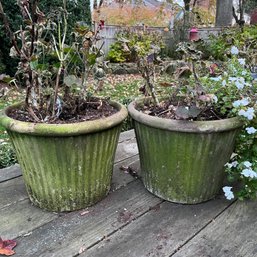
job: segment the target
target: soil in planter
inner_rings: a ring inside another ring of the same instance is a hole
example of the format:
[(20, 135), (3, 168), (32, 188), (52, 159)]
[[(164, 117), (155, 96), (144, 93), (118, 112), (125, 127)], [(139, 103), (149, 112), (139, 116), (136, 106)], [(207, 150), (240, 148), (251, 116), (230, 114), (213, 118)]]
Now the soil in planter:
[(157, 107), (155, 104), (148, 102), (150, 101), (143, 103), (145, 104), (136, 106), (137, 110), (142, 112), (145, 114), (152, 116), (169, 119), (176, 120), (184, 120), (199, 121), (218, 120), (228, 118), (226, 115), (222, 115), (219, 111), (212, 107), (207, 107), (203, 109), (201, 109), (201, 112), (195, 117), (189, 117), (185, 112), (184, 117), (182, 113), (179, 117), (176, 113), (178, 106), (183, 106), (183, 103), (179, 103), (171, 100), (164, 100), (166, 101), (161, 101), (159, 105)]
[[(45, 119), (42, 117), (46, 117), (46, 113), (44, 113), (41, 109), (40, 113), (37, 109), (32, 109), (38, 118), (39, 117), (43, 122), (51, 124), (61, 124), (74, 123), (92, 120), (96, 120), (102, 118), (108, 117), (118, 112), (118, 110), (111, 106), (108, 100), (101, 99), (97, 98), (92, 98), (86, 102), (85, 101), (78, 104), (63, 105), (61, 112), (58, 118), (52, 119)], [(35, 122), (35, 121), (27, 110), (23, 106), (19, 109), (13, 109), (9, 111), (8, 116), (12, 118), (20, 121), (31, 122)]]

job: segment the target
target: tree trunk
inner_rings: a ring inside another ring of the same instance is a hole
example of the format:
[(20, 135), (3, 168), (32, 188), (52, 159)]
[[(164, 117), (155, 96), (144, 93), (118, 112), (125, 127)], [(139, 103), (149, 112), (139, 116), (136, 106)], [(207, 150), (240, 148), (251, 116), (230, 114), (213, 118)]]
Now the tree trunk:
[(233, 1), (231, 0), (217, 0), (216, 7), (216, 20), (215, 25), (218, 27), (231, 26), (232, 22), (232, 6)]

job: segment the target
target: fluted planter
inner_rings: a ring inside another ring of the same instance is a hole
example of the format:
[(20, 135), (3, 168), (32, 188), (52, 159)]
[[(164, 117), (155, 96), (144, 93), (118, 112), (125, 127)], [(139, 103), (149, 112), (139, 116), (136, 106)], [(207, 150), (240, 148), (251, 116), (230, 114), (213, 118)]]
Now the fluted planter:
[(154, 194), (166, 200), (180, 203), (193, 204), (203, 202), (208, 200), (214, 198), (221, 188), (224, 178), (224, 166), (229, 160), (232, 153), (236, 136), (242, 125), (239, 119), (235, 118), (211, 121), (186, 121), (172, 120), (150, 116), (136, 110), (135, 106), (141, 103), (142, 99), (137, 102), (132, 102), (128, 107), (128, 111), (134, 121), (136, 136), (138, 143), (143, 183), (148, 190)]
[(52, 211), (71, 211), (80, 209), (92, 205), (106, 196), (110, 188), (115, 153), (122, 124), (127, 115), (127, 111), (125, 107), (113, 101), (112, 105), (120, 111), (109, 117), (92, 121), (88, 121), (70, 124), (53, 124), (31, 123), (14, 120), (8, 116), (8, 112), (13, 108), (18, 108), (17, 104), (6, 109), (0, 116), (0, 124), (5, 127), (13, 143), (22, 172), (28, 194), (31, 201), (38, 207)]

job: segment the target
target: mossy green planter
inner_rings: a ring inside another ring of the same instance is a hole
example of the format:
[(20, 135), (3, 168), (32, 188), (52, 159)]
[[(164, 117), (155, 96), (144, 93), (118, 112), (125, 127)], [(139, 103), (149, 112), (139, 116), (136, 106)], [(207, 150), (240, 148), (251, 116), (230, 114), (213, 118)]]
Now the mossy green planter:
[(239, 119), (235, 118), (213, 121), (201, 121), (197, 122), (172, 120), (155, 117), (144, 114), (135, 109), (136, 102), (132, 102), (128, 107), (129, 113), (134, 120), (136, 136), (138, 143), (143, 183), (148, 190), (154, 194), (166, 200), (180, 203), (193, 204), (202, 202), (214, 198), (221, 188), (225, 175), (224, 170), (224, 166), (229, 160), (232, 153), (236, 136), (242, 125)]
[(114, 159), (116, 149), (123, 120), (127, 117), (127, 111), (125, 107), (115, 102), (110, 103), (120, 111), (109, 117), (97, 120), (70, 124), (45, 124), (21, 122), (13, 119), (7, 116), (10, 109), (17, 108), (17, 104), (6, 109), (0, 116), (0, 124), (5, 127), (14, 145), (19, 163), (21, 166), (24, 180), (30, 200), (38, 207), (52, 211), (71, 211), (81, 209), (94, 204), (106, 196), (110, 188)]

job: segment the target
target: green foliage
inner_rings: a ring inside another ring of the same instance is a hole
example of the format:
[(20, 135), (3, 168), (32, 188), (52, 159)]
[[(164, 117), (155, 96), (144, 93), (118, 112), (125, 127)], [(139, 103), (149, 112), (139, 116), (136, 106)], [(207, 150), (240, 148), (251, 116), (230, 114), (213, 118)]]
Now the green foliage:
[[(257, 157), (256, 136), (257, 132), (256, 125), (256, 113), (257, 105), (256, 101), (257, 91), (257, 81), (253, 80), (250, 70), (246, 68), (246, 59), (251, 52), (246, 51), (240, 50), (234, 45), (225, 53), (229, 56), (222, 66), (217, 66), (215, 70), (211, 71), (209, 75), (199, 76), (197, 80), (197, 75), (193, 70), (195, 79), (194, 84), (190, 83), (191, 79), (187, 79), (186, 89), (182, 95), (185, 100), (191, 104), (186, 107), (191, 107), (193, 102), (198, 109), (210, 107), (210, 111), (216, 111), (215, 118), (237, 117), (241, 119), (243, 128), (238, 137), (232, 160), (227, 165), (228, 178), (230, 182), (239, 182), (239, 185), (231, 191), (232, 187), (224, 187), (225, 196), (231, 200), (234, 196), (233, 191), (239, 199), (250, 198), (256, 198), (257, 186)], [(197, 52), (193, 52), (192, 48), (188, 48), (194, 58)], [(249, 36), (245, 42), (250, 42)], [(239, 46), (241, 41), (237, 41)], [(200, 102), (205, 102), (205, 105)]]
[[(43, 2), (34, 1), (30, 1), (26, 4), (20, 4), (20, 11), (23, 17), (23, 22), (18, 30), (14, 35), (7, 21), (2, 6), (0, 15), (4, 23), (4, 25), (12, 40), (13, 46), (10, 50), (10, 56), (19, 59), (16, 76), (20, 76), (21, 80), (26, 87), (25, 104), (25, 108), (29, 113), (29, 121), (40, 122), (48, 122), (54, 120), (59, 117), (61, 113), (66, 113), (63, 109), (63, 105), (71, 111), (72, 116), (78, 109), (71, 107), (79, 103), (78, 98), (82, 99), (87, 97), (86, 90), (87, 79), (90, 71), (96, 63), (98, 57), (102, 56), (102, 52), (96, 45), (99, 35), (99, 26), (95, 34), (85, 22), (77, 22), (73, 25), (74, 19), (68, 19), (71, 17), (69, 11), (74, 11), (78, 9), (70, 9), (74, 4), (78, 8), (83, 6), (78, 5), (79, 1), (74, 2), (63, 0), (61, 5), (55, 8), (49, 3), (50, 13), (43, 13), (40, 9), (39, 3), (43, 4)], [(73, 82), (71, 81), (74, 77), (76, 78)], [(57, 1), (51, 3), (55, 5)], [(65, 82), (70, 81), (66, 85)]]
[(16, 163), (17, 163), (16, 155), (13, 148), (12, 144), (8, 141), (2, 141), (4, 142), (0, 142), (0, 169), (13, 165)]
[(121, 63), (126, 61), (127, 59), (127, 54), (123, 51), (121, 43), (118, 41), (117, 41), (111, 45), (110, 50), (108, 53), (107, 59), (114, 63)]
[[(69, 14), (68, 21), (68, 31), (71, 32), (74, 27), (76, 22), (80, 21), (84, 21), (87, 25), (91, 25), (91, 19), (90, 4), (90, 0), (78, 0), (76, 1), (67, 1), (66, 6), (66, 8)], [(40, 10), (41, 10), (45, 13), (54, 13), (54, 12), (59, 9), (57, 8), (63, 5), (63, 0), (40, 0), (39, 3)]]
[(245, 7), (244, 5), (245, 9), (246, 14), (247, 13), (251, 13), (257, 6), (257, 1), (255, 0), (248, 0), (246, 1), (245, 2)]
[[(16, 73), (15, 67), (17, 66), (18, 61), (14, 59), (10, 58), (9, 54), (11, 46), (10, 40), (9, 37), (6, 37), (5, 30), (1, 20), (0, 21), (0, 42), (1, 40), (0, 49), (0, 64), (2, 68), (1, 70), (0, 68), (0, 73), (6, 73), (12, 76)], [(3, 1), (3, 7), (9, 19), (11, 27), (12, 30), (15, 31), (19, 29), (20, 24), (22, 24), (22, 18), (20, 14), (18, 5), (16, 4), (17, 0), (10, 0), (8, 1)]]
[(209, 40), (206, 42), (204, 50), (206, 55), (215, 59), (215, 60), (219, 60), (223, 61), (227, 59), (227, 55), (232, 45), (236, 46), (239, 50), (241, 54), (245, 55), (247, 59), (248, 64), (252, 64), (257, 63), (257, 55), (256, 51), (257, 39), (257, 26), (245, 26), (243, 31), (239, 28), (231, 28), (223, 31), (217, 36), (210, 36)]
[(148, 30), (138, 29), (125, 29), (118, 32), (116, 36), (117, 40), (114, 44), (111, 45), (111, 49), (108, 54), (107, 59), (113, 62), (135, 62), (137, 59), (137, 57), (145, 56), (149, 51), (151, 49), (151, 45), (155, 45), (160, 48), (164, 48), (164, 44), (163, 39), (160, 33)]
[(207, 44), (205, 51), (206, 51), (208, 56), (211, 56), (216, 60), (224, 61), (226, 59), (226, 55), (224, 55), (225, 52), (228, 47), (229, 47), (229, 43), (225, 41), (223, 36), (216, 37), (214, 36), (210, 36), (209, 40), (210, 40)]
[[(247, 63), (250, 65), (257, 63), (257, 55), (256, 51), (257, 39), (257, 28), (256, 24), (251, 26), (245, 26), (243, 32), (240, 28), (236, 27), (222, 30), (218, 35), (210, 35), (208, 39), (204, 41), (202, 40), (195, 42), (195, 48), (203, 53), (202, 59), (209, 59), (219, 61), (226, 61), (230, 55), (230, 49), (232, 45), (236, 46), (240, 51), (241, 55), (247, 59)], [(174, 59), (181, 59), (182, 57), (180, 52), (176, 51), (181, 40), (182, 42), (180, 34), (183, 35), (183, 27), (181, 27), (177, 24), (174, 30), (174, 37), (169, 41), (167, 46), (165, 50), (166, 55)]]
[[(68, 25), (68, 31), (67, 36), (69, 42), (72, 38), (71, 31), (77, 21), (83, 21), (89, 25), (91, 24), (90, 1), (88, 0), (79, 0), (75, 1), (67, 1), (67, 10), (69, 14)], [(5, 30), (2, 24), (2, 22), (0, 19), (0, 41), (2, 42), (0, 45), (0, 73), (6, 73), (12, 76), (14, 75), (16, 71), (15, 67), (17, 67), (18, 61), (17, 59), (10, 58), (9, 54), (10, 52), (11, 45), (8, 37), (6, 37)], [(22, 23), (23, 23), (19, 8), (16, 0), (10, 0), (8, 1), (3, 1), (3, 7), (9, 19), (10, 24), (13, 31), (17, 31)], [(55, 12), (58, 6), (62, 6), (63, 2), (62, 0), (40, 0), (39, 3), (40, 9), (44, 13)]]

